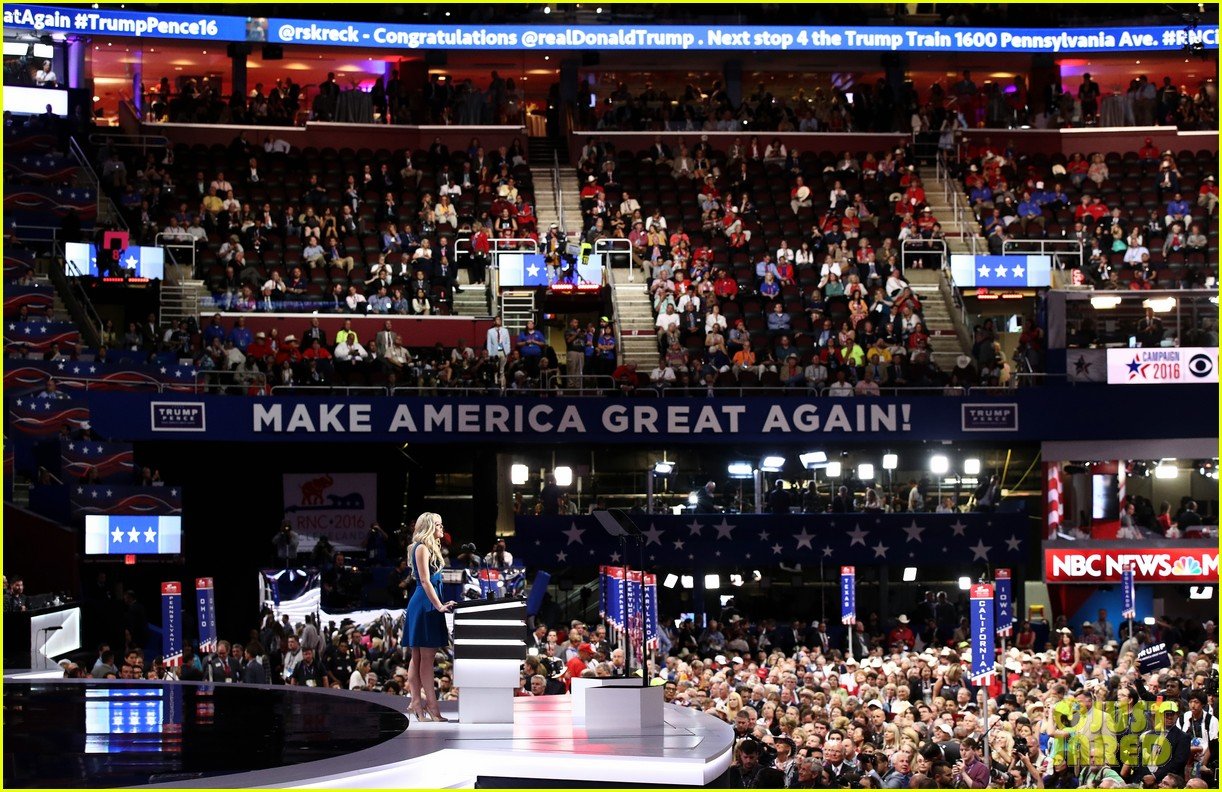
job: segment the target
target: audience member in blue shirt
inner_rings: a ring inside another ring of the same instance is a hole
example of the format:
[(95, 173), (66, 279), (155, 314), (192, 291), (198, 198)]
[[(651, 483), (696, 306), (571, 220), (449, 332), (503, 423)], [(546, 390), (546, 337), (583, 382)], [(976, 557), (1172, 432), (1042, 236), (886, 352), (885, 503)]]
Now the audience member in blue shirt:
[(769, 274), (776, 275), (777, 271), (776, 265), (772, 262), (770, 254), (765, 253), (762, 259), (756, 265), (756, 276), (759, 281), (764, 281)]
[(234, 347), (245, 353), (249, 345), (253, 340), (253, 336), (250, 330), (245, 327), (245, 317), (239, 316), (227, 339), (233, 342)]

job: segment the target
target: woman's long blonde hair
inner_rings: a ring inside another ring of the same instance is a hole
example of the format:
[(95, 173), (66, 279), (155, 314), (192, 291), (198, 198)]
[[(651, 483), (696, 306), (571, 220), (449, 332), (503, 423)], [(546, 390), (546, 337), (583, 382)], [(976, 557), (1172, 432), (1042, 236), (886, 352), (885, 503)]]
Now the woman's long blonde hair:
[(439, 543), (435, 536), (435, 529), (441, 518), (437, 513), (425, 512), (420, 515), (415, 524), (411, 542), (423, 544), (429, 552), (429, 561), (430, 573), (441, 568), (443, 564), (442, 551)]

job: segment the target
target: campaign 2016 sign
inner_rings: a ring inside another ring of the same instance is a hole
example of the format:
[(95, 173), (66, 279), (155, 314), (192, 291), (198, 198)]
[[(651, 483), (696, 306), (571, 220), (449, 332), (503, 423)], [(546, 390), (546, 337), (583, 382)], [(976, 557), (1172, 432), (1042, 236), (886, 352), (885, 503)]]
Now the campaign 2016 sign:
[(1045, 581), (1049, 583), (1120, 583), (1126, 566), (1132, 564), (1135, 583), (1217, 583), (1219, 575), (1217, 547), (1151, 547), (1059, 547), (1045, 546), (1044, 566)]
[(1131, 349), (1107, 349), (1107, 380), (1109, 384), (1148, 384), (1191, 383), (1218, 384), (1218, 350), (1214, 348), (1190, 347), (1156, 347)]

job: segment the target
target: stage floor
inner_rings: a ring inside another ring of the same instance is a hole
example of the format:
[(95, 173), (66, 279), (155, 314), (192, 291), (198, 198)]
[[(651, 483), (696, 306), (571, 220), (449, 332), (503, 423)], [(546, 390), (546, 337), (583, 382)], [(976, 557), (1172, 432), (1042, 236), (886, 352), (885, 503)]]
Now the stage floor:
[[(621, 784), (703, 786), (718, 778), (730, 764), (731, 726), (715, 718), (680, 707), (666, 706), (664, 727), (636, 736), (589, 736), (571, 723), (570, 696), (515, 699), (515, 724), (406, 723), (404, 699), (380, 694), (264, 686), (39, 679), (10, 675), (4, 686), (5, 787), (91, 788), (129, 786), (236, 788), (263, 787), (330, 788), (471, 788), (480, 777), (558, 781), (592, 779)], [(456, 718), (456, 704), (444, 704), (442, 713)]]

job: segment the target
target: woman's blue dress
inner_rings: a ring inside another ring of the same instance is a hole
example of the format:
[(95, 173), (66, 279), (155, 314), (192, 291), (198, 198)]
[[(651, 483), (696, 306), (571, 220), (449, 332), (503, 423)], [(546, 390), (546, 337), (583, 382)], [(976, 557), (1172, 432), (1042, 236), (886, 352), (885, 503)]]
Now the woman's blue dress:
[[(445, 646), (449, 643), (444, 614), (436, 610), (427, 595), (422, 584), (418, 583), (406, 606), (405, 613), (404, 645), (414, 648), (437, 648)], [(421, 570), (417, 568), (415, 554), (418, 543), (412, 545), (409, 550), (412, 568), (417, 581), (424, 580)], [(439, 570), (430, 576), (430, 581), (435, 591), (440, 595), (442, 574)]]

